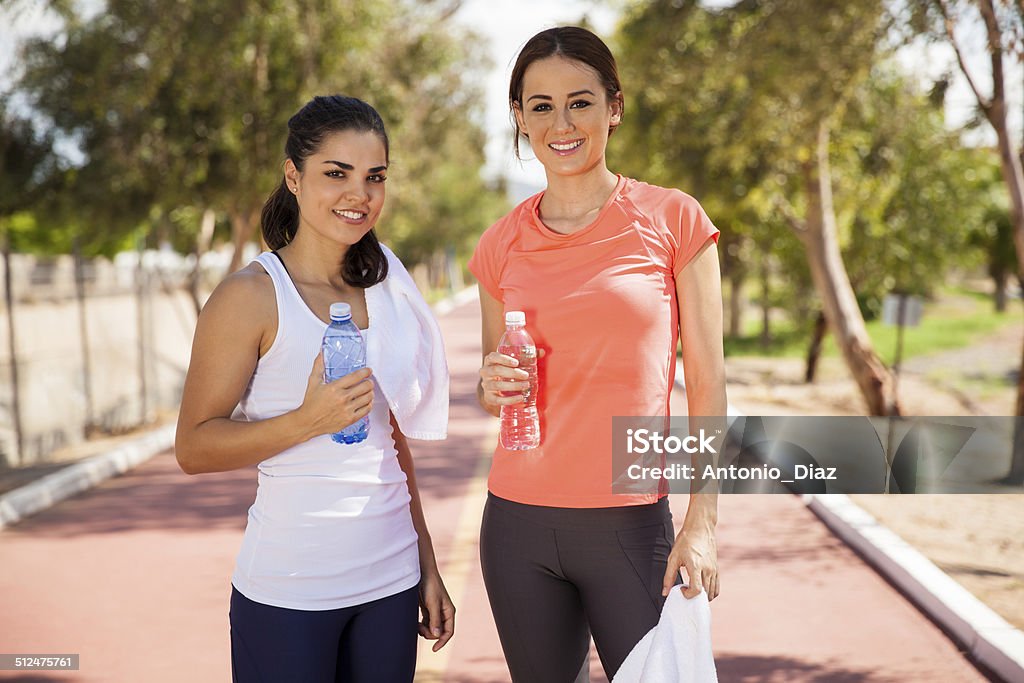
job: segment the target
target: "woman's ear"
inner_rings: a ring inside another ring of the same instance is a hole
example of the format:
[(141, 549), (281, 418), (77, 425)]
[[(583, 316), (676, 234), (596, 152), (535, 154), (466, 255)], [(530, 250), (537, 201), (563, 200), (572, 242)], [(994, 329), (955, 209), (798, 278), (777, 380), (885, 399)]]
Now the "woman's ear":
[(285, 183), (287, 187), (293, 194), (297, 194), (300, 180), (300, 173), (293, 161), (289, 158), (284, 163), (284, 169)]
[(519, 102), (513, 102), (512, 108), (519, 131), (522, 136), (528, 139), (528, 135), (526, 132), (526, 127), (521, 106)]
[(610, 124), (612, 128), (616, 127), (621, 123), (624, 109), (624, 100), (621, 91), (618, 91), (615, 95), (611, 103), (611, 111)]

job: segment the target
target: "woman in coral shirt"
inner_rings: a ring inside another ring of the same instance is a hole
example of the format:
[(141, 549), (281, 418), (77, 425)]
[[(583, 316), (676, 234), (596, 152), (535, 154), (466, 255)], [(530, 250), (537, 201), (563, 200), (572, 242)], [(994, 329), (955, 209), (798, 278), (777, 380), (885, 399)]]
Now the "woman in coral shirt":
[(678, 342), (681, 338), (690, 416), (726, 415), (717, 230), (694, 198), (612, 173), (605, 159), (608, 137), (622, 121), (624, 101), (613, 55), (599, 38), (585, 29), (563, 26), (538, 33), (523, 47), (512, 73), (509, 98), (518, 138), (526, 138), (547, 173), (547, 189), (519, 205), (484, 233), (469, 266), (480, 282), (483, 354), (477, 397), (484, 409), (497, 417), (502, 406), (521, 402), (527, 374), (495, 349), (504, 330), (504, 311), (523, 310), (539, 352), (541, 445), (526, 451), (495, 450), (481, 534), (482, 569), (502, 644), (513, 681), (569, 683), (585, 664), (591, 633), (610, 680), (631, 649), (658, 621), (664, 599), (686, 569), (689, 598), (704, 590), (712, 600), (719, 592), (715, 534), (718, 502), (714, 493), (693, 494), (680, 532), (676, 536), (664, 491), (614, 493), (612, 489), (612, 416), (668, 416)]

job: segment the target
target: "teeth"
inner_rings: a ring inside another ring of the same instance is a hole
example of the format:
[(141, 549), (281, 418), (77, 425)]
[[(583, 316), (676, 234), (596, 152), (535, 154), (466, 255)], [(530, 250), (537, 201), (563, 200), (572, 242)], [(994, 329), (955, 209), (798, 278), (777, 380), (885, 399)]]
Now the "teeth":
[(352, 211), (345, 211), (333, 210), (335, 214), (345, 218), (356, 220), (363, 218), (364, 214), (360, 212)]
[(563, 144), (553, 143), (549, 146), (558, 151), (568, 151), (575, 148), (579, 147), (584, 142), (581, 140), (575, 141), (577, 142)]

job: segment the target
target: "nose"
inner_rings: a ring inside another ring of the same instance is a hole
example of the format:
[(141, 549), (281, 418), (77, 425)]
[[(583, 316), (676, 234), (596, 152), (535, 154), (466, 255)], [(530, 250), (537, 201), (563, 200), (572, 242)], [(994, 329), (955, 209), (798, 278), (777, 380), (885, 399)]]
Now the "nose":
[(369, 196), (366, 185), (365, 179), (363, 180), (356, 180), (348, 184), (345, 191), (345, 196), (349, 201), (358, 202), (364, 202), (368, 200)]
[(562, 133), (571, 131), (574, 127), (571, 116), (571, 111), (567, 107), (559, 109), (556, 116), (555, 127), (556, 132)]

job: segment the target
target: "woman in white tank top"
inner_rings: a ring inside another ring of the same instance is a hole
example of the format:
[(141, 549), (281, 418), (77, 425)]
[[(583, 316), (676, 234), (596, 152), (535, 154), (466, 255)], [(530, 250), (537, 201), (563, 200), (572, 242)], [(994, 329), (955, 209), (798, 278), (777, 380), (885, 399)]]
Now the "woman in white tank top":
[[(368, 311), (366, 289), (396, 300), (386, 283), (399, 279), (414, 291), (401, 263), (378, 243), (373, 228), (384, 204), (389, 142), (380, 117), (371, 106), (353, 97), (315, 97), (290, 120), (283, 180), (262, 209), (263, 238), (272, 249), (220, 283), (199, 317), (178, 422), (175, 454), (182, 469), (189, 474), (226, 471), (258, 464), (259, 484), (232, 579), (231, 618), (233, 680), (370, 681), (413, 681), (417, 632), (441, 649), (454, 633), (454, 608), (440, 577), (416, 488), (412, 457), (402, 426), (416, 438), (443, 438), (444, 423), (433, 429), (397, 396), (430, 394), (389, 385), (370, 366), (325, 385), (320, 345), (332, 302), (345, 302), (372, 349), (374, 335), (386, 334), (387, 316)], [(394, 353), (390, 335), (380, 357), (368, 361), (388, 366), (388, 377), (427, 377), (427, 382), (443, 384), (444, 411), (435, 410), (434, 423), (446, 422), (447, 376), (442, 360), (434, 375), (412, 366), (420, 356)], [(334, 444), (329, 435), (368, 416), (369, 438), (358, 444)], [(387, 301), (389, 311), (422, 315), (426, 308), (417, 292), (407, 301)]]

